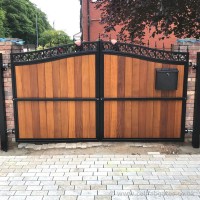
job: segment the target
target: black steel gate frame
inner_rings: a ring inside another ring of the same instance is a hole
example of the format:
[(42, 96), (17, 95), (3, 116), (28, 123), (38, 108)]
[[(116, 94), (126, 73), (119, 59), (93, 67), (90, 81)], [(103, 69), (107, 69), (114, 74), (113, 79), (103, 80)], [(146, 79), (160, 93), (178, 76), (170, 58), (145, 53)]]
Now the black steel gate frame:
[[(113, 44), (109, 41), (105, 42), (100, 40), (96, 42), (85, 42), (79, 47), (74, 44), (61, 46), (43, 50), (34, 52), (21, 53), (17, 53), (11, 54), (12, 75), (13, 91), (13, 96), (15, 119), (15, 126), (16, 142), (72, 142), (97, 141), (144, 141), (142, 142), (151, 141), (168, 141), (179, 142), (184, 141), (186, 112), (187, 88), (188, 69), (189, 61), (189, 53), (166, 51), (162, 50), (154, 49), (148, 47), (125, 43), (119, 43)], [(160, 63), (171, 64), (184, 65), (184, 77), (183, 96), (176, 98), (104, 98), (104, 56), (105, 54), (124, 56), (146, 60)], [(48, 62), (65, 58), (77, 56), (81, 55), (95, 55), (96, 59), (96, 98), (17, 98), (16, 87), (15, 66), (21, 66), (29, 64), (35, 64), (43, 62)], [(85, 139), (81, 138), (69, 139), (58, 138), (52, 139), (42, 139), (38, 138), (28, 139), (19, 139), (18, 112), (17, 101), (96, 101), (96, 139), (90, 139), (92, 138)], [(128, 101), (137, 101), (141, 100), (146, 101), (182, 101), (183, 103), (182, 107), (181, 134), (181, 138), (112, 138), (108, 139), (104, 138), (104, 101)]]
[(0, 55), (0, 128), (1, 144), (1, 150), (6, 151), (8, 150), (8, 145), (7, 128), (6, 119), (5, 102), (5, 96), (4, 89), (3, 72), (3, 58), (1, 52)]

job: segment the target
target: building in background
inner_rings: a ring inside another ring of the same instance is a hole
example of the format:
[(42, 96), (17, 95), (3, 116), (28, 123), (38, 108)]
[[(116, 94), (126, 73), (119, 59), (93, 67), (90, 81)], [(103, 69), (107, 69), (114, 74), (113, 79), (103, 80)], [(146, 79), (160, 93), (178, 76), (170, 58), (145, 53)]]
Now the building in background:
[[(101, 10), (95, 8), (95, 4), (96, 0), (81, 0), (81, 26), (82, 36), (82, 40), (87, 41), (94, 41), (98, 40), (99, 36), (99, 34), (104, 34), (104, 26), (106, 25), (100, 24), (100, 20)], [(170, 49), (172, 45), (176, 43), (177, 38), (173, 35), (169, 39), (161, 40), (157, 39), (160, 37), (156, 36), (155, 38), (150, 38), (150, 34), (147, 30), (146, 33), (145, 37), (143, 41), (146, 44), (148, 44), (148, 40), (149, 40), (149, 44), (151, 48), (155, 47), (155, 42), (158, 49), (159, 48), (163, 48), (163, 42), (166, 50), (168, 48)], [(112, 39), (116, 39), (117, 37), (118, 32), (119, 28), (118, 30), (107, 33), (112, 36), (111, 37)]]

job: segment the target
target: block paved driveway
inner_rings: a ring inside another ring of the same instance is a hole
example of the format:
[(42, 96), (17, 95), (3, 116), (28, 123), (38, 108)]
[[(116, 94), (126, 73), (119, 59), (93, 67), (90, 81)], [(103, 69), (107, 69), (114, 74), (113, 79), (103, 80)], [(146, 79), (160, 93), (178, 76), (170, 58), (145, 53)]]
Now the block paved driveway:
[(200, 155), (166, 155), (153, 154), (149, 155), (74, 155), (67, 155), (49, 156), (45, 155), (39, 156), (0, 156), (0, 200), (12, 200), (17, 199), (21, 200), (25, 199), (28, 200), (33, 199), (38, 200), (42, 199), (57, 200), (121, 200), (141, 200), (146, 199), (150, 200), (165, 199), (174, 199), (172, 200), (187, 199), (200, 200)]

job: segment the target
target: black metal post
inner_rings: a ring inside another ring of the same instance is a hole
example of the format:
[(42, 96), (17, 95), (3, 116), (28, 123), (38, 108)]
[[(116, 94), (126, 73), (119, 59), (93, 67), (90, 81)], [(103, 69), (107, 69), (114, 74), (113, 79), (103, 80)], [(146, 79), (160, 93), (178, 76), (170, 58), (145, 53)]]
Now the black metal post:
[(197, 54), (197, 60), (196, 77), (195, 94), (194, 112), (194, 116), (193, 129), (192, 142), (192, 146), (195, 148), (199, 148), (200, 146), (200, 52), (198, 53)]
[(99, 74), (100, 84), (99, 92), (100, 100), (100, 109), (99, 107), (100, 113), (99, 121), (100, 125), (99, 124), (100, 132), (100, 139), (101, 141), (104, 137), (104, 59), (103, 48), (103, 44), (102, 40), (99, 40), (99, 58), (100, 70)]
[(1, 150), (6, 151), (8, 150), (8, 146), (7, 129), (6, 120), (5, 103), (4, 89), (3, 74), (3, 61), (2, 54), (0, 54), (0, 128), (1, 144)]

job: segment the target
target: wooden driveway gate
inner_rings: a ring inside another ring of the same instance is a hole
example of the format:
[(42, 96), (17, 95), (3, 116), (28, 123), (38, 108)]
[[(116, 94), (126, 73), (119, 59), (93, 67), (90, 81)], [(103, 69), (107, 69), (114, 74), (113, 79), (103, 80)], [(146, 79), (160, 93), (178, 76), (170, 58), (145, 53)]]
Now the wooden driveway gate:
[[(175, 52), (152, 49), (147, 47), (130, 44), (118, 43), (114, 45), (109, 42), (98, 41), (83, 43), (81, 47), (76, 46), (72, 44), (34, 52), (20, 53), (12, 54), (12, 71), (16, 134), (16, 140), (19, 142), (41, 142), (72, 141), (129, 140), (140, 140), (147, 141), (154, 140), (177, 141), (183, 141), (184, 137), (186, 105), (188, 66), (188, 53)], [(170, 89), (171, 81), (170, 76), (179, 77), (175, 83), (175, 88)], [(159, 80), (159, 74), (165, 76)], [(166, 78), (165, 83), (161, 82)]]

